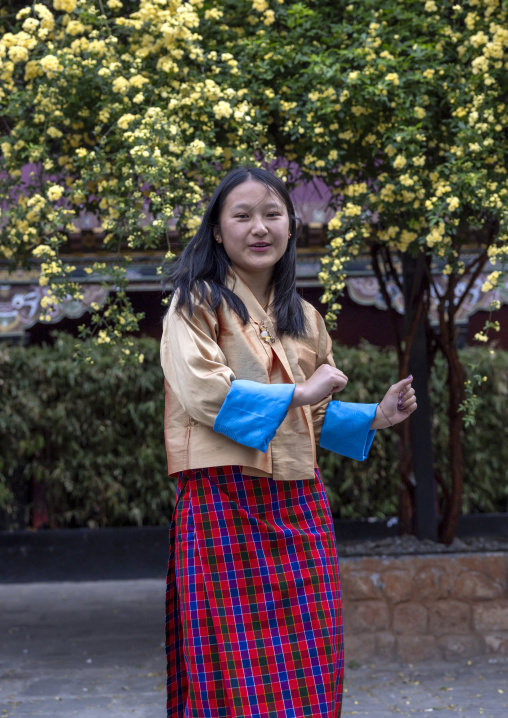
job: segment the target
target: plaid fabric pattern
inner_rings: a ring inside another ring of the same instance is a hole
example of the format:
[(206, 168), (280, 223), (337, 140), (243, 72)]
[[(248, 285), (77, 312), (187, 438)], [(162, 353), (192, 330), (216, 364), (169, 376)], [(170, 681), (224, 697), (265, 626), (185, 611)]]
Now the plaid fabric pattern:
[(328, 501), (318, 470), (313, 479), (281, 483), (270, 478), (243, 476), (239, 467), (231, 466), (180, 472), (175, 511), (170, 530), (170, 551), (166, 603), (166, 648), (168, 672), (167, 718), (339, 718), (341, 712), (343, 665), (343, 636), (337, 552)]

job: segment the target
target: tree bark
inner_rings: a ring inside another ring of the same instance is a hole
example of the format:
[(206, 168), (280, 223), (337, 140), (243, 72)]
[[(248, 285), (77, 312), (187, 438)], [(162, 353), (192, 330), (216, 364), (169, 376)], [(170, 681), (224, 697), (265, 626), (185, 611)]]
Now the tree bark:
[(464, 382), (464, 374), (456, 346), (452, 345), (448, 347), (447, 357), (449, 373), (449, 437), (448, 442), (449, 448), (451, 479), (451, 486), (447, 496), (445, 496), (443, 516), (439, 529), (439, 540), (447, 545), (452, 542), (456, 534), (462, 507), (464, 464), (461, 437), (463, 426), (463, 414), (459, 412), (459, 408), (465, 397)]
[(464, 373), (457, 348), (455, 318), (457, 306), (454, 302), (456, 280), (455, 276), (450, 276), (447, 290), (440, 299), (438, 307), (439, 321), (439, 334), (434, 336), (436, 342), (447, 361), (448, 373), (447, 381), (449, 398), (448, 421), (449, 433), (448, 437), (449, 463), (451, 479), (450, 484), (442, 494), (442, 518), (439, 528), (439, 539), (442, 543), (450, 544), (455, 537), (462, 506), (464, 465), (461, 437), (463, 426), (463, 414), (458, 410), (465, 398)]
[[(401, 533), (414, 533), (414, 483), (412, 479), (412, 456), (409, 425), (405, 422), (396, 426), (395, 430), (399, 437), (398, 451), (399, 457), (397, 468), (400, 476), (398, 521)], [(404, 343), (399, 330), (399, 315), (393, 306), (387, 284), (388, 279), (396, 281), (394, 265), (388, 248), (382, 248), (374, 242), (371, 247), (372, 266), (376, 277), (392, 323), (396, 340), (396, 348), (398, 360), (398, 376), (399, 380), (408, 375), (408, 342)], [(384, 259), (384, 268), (382, 269), (380, 262), (380, 255), (382, 251), (387, 255)]]
[(416, 259), (406, 254), (403, 257), (404, 292), (406, 327), (406, 344), (404, 353), (407, 358), (409, 373), (413, 374), (413, 386), (416, 392), (419, 410), (410, 418), (411, 443), (413, 462), (415, 506), (414, 529), (418, 538), (423, 539), (437, 540), (436, 498), (431, 427), (431, 410), (428, 383), (429, 369), (428, 365), (427, 334), (424, 307), (429, 304), (427, 300), (429, 291), (427, 278), (428, 258), (421, 253)]

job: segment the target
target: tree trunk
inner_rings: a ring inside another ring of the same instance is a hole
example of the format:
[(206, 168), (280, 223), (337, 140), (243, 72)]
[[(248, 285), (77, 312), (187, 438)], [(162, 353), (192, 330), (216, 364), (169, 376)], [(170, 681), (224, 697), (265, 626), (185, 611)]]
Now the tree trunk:
[(452, 344), (447, 347), (446, 355), (449, 373), (448, 379), (449, 389), (449, 436), (448, 440), (451, 477), (451, 485), (448, 495), (444, 497), (443, 517), (439, 529), (439, 541), (449, 545), (455, 537), (462, 506), (464, 466), (464, 461), (461, 440), (461, 436), (463, 425), (463, 414), (459, 412), (459, 408), (465, 397), (464, 382), (464, 374), (456, 346)]
[[(397, 274), (389, 249), (385, 247), (381, 248), (378, 244), (374, 243), (371, 248), (372, 265), (384, 300), (386, 304), (389, 317), (393, 327), (395, 337), (398, 362), (398, 379), (400, 380), (407, 376), (409, 372), (408, 366), (410, 346), (412, 341), (411, 336), (404, 341), (399, 331), (399, 315), (393, 306), (391, 296), (386, 283), (391, 279), (403, 292), (402, 284)], [(410, 432), (408, 421), (398, 425), (394, 429), (399, 436), (398, 449), (399, 459), (397, 468), (400, 476), (398, 521), (401, 533), (414, 533), (415, 501), (414, 480), (412, 474), (412, 456)], [(384, 267), (380, 267), (382, 260)]]
[(406, 323), (406, 338), (405, 355), (409, 372), (413, 375), (413, 386), (416, 392), (419, 410), (410, 418), (410, 427), (414, 480), (414, 530), (418, 538), (436, 541), (438, 536), (437, 531), (436, 498), (431, 429), (431, 410), (428, 383), (429, 368), (428, 363), (427, 336), (424, 307), (428, 296), (427, 268), (428, 258), (421, 253), (416, 259), (407, 254), (403, 256), (404, 291)]

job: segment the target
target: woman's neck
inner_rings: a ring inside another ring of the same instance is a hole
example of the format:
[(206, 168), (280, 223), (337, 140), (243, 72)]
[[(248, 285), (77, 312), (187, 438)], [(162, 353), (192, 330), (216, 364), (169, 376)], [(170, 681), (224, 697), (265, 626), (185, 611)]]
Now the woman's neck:
[(263, 273), (247, 275), (240, 270), (235, 268), (235, 272), (248, 287), (255, 298), (262, 307), (265, 308), (269, 299), (271, 287), (272, 273), (267, 274)]

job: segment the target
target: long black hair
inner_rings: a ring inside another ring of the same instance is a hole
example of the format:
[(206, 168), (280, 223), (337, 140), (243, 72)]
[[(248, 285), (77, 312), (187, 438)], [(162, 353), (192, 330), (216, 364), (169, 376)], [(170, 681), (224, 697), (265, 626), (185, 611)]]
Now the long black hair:
[(221, 212), (227, 197), (234, 188), (250, 179), (265, 185), (268, 191), (273, 192), (284, 202), (288, 212), (290, 237), (285, 253), (275, 264), (272, 278), (277, 332), (297, 337), (306, 335), (306, 325), (302, 300), (296, 290), (296, 242), (301, 226), (295, 215), (293, 204), (288, 191), (283, 182), (266, 170), (253, 167), (240, 167), (229, 172), (215, 190), (206, 210), (198, 230), (169, 270), (168, 279), (172, 282), (174, 291), (178, 293), (176, 310), (186, 305), (192, 315), (194, 301), (202, 302), (209, 289), (211, 309), (216, 310), (224, 300), (231, 309), (236, 312), (245, 325), (249, 319), (248, 311), (239, 297), (225, 285), (230, 262), (222, 244), (214, 239), (214, 229), (219, 226)]

